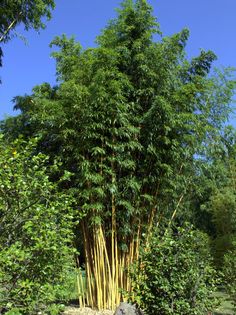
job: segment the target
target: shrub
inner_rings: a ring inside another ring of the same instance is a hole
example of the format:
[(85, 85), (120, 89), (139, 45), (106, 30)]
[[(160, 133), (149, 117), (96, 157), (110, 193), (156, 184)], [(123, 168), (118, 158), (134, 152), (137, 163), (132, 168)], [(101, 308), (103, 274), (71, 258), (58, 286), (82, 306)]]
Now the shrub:
[(234, 249), (225, 254), (224, 259), (224, 263), (223, 270), (225, 286), (226, 290), (230, 297), (233, 303), (236, 312), (236, 244), (234, 241)]
[(58, 307), (54, 302), (61, 299), (66, 295), (64, 285), (67, 281), (67, 270), (72, 268), (71, 229), (72, 224), (71, 207), (72, 200), (58, 191), (56, 185), (50, 181), (47, 175), (47, 158), (41, 154), (32, 154), (33, 144), (27, 144), (17, 141), (11, 145), (6, 145), (0, 138), (0, 148), (1, 152), (0, 159), (0, 312), (6, 312), (6, 314), (37, 314), (40, 310), (44, 314), (58, 314)]
[(189, 229), (179, 228), (174, 232), (167, 232), (163, 236), (157, 235), (152, 238), (149, 248), (142, 251), (139, 263), (135, 266), (131, 273), (131, 277), (133, 281), (135, 296), (137, 303), (145, 310), (148, 315), (165, 315), (169, 314), (182, 315), (204, 314), (213, 307), (212, 295), (215, 285), (215, 272), (211, 266), (211, 260), (209, 256), (208, 243), (208, 239), (203, 233)]

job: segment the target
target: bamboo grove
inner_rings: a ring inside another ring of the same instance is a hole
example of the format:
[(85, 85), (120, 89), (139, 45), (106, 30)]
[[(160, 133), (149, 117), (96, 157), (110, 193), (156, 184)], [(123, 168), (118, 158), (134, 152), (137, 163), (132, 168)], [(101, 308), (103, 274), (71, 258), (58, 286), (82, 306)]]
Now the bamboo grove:
[(64, 36), (55, 38), (50, 45), (58, 47), (53, 54), (57, 64), (58, 87), (51, 87), (46, 83), (33, 89), (33, 95), (15, 98), (15, 107), (21, 110), (21, 114), (15, 118), (8, 119), (2, 127), (6, 134), (22, 134), (26, 137), (34, 135), (40, 137), (39, 150), (43, 151), (53, 158), (60, 157), (61, 170), (67, 170), (68, 178), (61, 188), (71, 192), (76, 197), (75, 220), (78, 213), (83, 213), (83, 219), (78, 222), (75, 233), (77, 244), (83, 243), (83, 259), (78, 258), (78, 265), (85, 265), (87, 282), (83, 281), (82, 274), (78, 274), (78, 284), (81, 292), (85, 291), (79, 302), (100, 309), (114, 309), (125, 296), (125, 292), (132, 292), (132, 287), (127, 272), (130, 266), (139, 256), (140, 243), (148, 245), (153, 229), (163, 224), (168, 227), (177, 216), (181, 219), (181, 213), (187, 213), (188, 192), (193, 189), (194, 157), (201, 154), (203, 146), (217, 132), (217, 128), (224, 120), (233, 90), (232, 84), (226, 73), (220, 73), (210, 76), (211, 65), (216, 56), (210, 51), (201, 51), (200, 55), (190, 60), (186, 59), (185, 50), (189, 34), (186, 29), (170, 37), (163, 37), (158, 24), (152, 14), (152, 10), (145, 0), (124, 0), (117, 17), (111, 21), (97, 38), (97, 47), (84, 49), (72, 39), (68, 39)]

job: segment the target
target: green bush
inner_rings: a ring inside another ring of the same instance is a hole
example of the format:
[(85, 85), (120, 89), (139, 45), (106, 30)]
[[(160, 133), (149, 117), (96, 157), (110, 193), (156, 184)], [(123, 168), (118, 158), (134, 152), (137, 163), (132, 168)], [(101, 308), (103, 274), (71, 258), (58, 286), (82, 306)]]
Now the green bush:
[(224, 277), (225, 286), (226, 290), (230, 297), (233, 303), (236, 312), (236, 244), (234, 241), (233, 246), (234, 244), (234, 249), (225, 254), (224, 259), (223, 273)]
[(72, 237), (72, 222), (71, 207), (72, 199), (58, 192), (56, 185), (49, 180), (48, 175), (47, 158), (41, 154), (33, 154), (34, 144), (27, 144), (17, 140), (13, 145), (8, 145), (0, 138), (0, 148), (1, 152), (0, 159), (0, 313), (13, 314), (36, 314), (40, 311), (44, 314), (57, 314), (61, 306), (55, 302), (65, 298), (68, 269), (72, 269), (72, 249), (70, 245)]
[(135, 296), (137, 303), (145, 310), (148, 315), (165, 315), (169, 314), (184, 315), (206, 314), (207, 311), (213, 309), (212, 293), (215, 287), (215, 272), (211, 266), (211, 260), (209, 256), (208, 240), (205, 234), (191, 229), (178, 228), (175, 232), (170, 232), (166, 233), (162, 236), (157, 235), (153, 237), (148, 249), (142, 251), (139, 263), (135, 266), (131, 273), (131, 277), (133, 281)]

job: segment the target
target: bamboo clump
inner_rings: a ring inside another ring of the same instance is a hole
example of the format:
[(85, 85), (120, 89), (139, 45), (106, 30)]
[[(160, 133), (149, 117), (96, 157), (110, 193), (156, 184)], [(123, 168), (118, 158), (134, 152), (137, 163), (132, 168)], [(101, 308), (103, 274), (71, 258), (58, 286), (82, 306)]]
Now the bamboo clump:
[[(111, 218), (112, 224), (112, 230), (109, 237), (106, 235), (104, 226), (101, 224), (88, 228), (88, 225), (83, 222), (81, 227), (83, 232), (85, 257), (86, 281), (84, 281), (81, 271), (78, 274), (77, 280), (79, 296), (79, 302), (81, 307), (89, 306), (96, 309), (102, 310), (107, 309), (114, 310), (119, 305), (121, 301), (126, 301), (128, 295), (123, 293), (128, 293), (132, 299), (132, 284), (128, 272), (131, 265), (138, 260), (142, 231), (142, 226), (139, 220), (133, 235), (126, 240), (127, 250), (125, 251), (118, 246), (118, 237), (116, 227), (115, 209), (113, 209)], [(157, 208), (153, 206), (147, 219), (146, 234), (144, 244), (148, 251), (149, 244), (155, 224), (156, 220), (153, 220), (157, 213)], [(169, 221), (168, 228), (169, 228), (183, 199), (182, 193)], [(161, 215), (156, 226), (160, 223)]]
[(129, 244), (128, 251), (124, 252), (118, 248), (117, 236), (115, 231), (111, 234), (111, 238), (109, 242), (106, 238), (102, 226), (94, 228), (93, 233), (90, 233), (85, 225), (82, 225), (84, 239), (85, 257), (86, 262), (85, 266), (86, 272), (86, 285), (84, 285), (83, 277), (81, 272), (78, 272), (77, 281), (79, 296), (79, 302), (81, 307), (89, 306), (100, 310), (107, 309), (114, 310), (120, 302), (126, 300), (125, 296), (123, 296), (121, 289), (127, 292), (131, 292), (131, 283), (128, 276), (127, 271), (130, 266), (138, 256), (139, 242), (139, 238), (132, 239)]

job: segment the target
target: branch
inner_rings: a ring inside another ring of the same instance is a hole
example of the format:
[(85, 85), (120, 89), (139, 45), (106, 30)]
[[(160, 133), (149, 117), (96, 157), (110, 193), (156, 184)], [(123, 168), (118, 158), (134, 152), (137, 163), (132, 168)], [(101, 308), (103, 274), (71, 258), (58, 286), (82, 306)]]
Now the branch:
[(178, 201), (177, 205), (173, 212), (168, 224), (168, 226), (165, 231), (164, 235), (166, 235), (169, 230), (170, 227), (175, 217), (179, 207), (183, 199), (184, 195), (184, 192), (180, 197)]
[(13, 20), (10, 24), (6, 30), (0, 38), (0, 42), (2, 42), (6, 36), (12, 28), (16, 23), (18, 18), (22, 13), (23, 12), (20, 12), (18, 17)]

